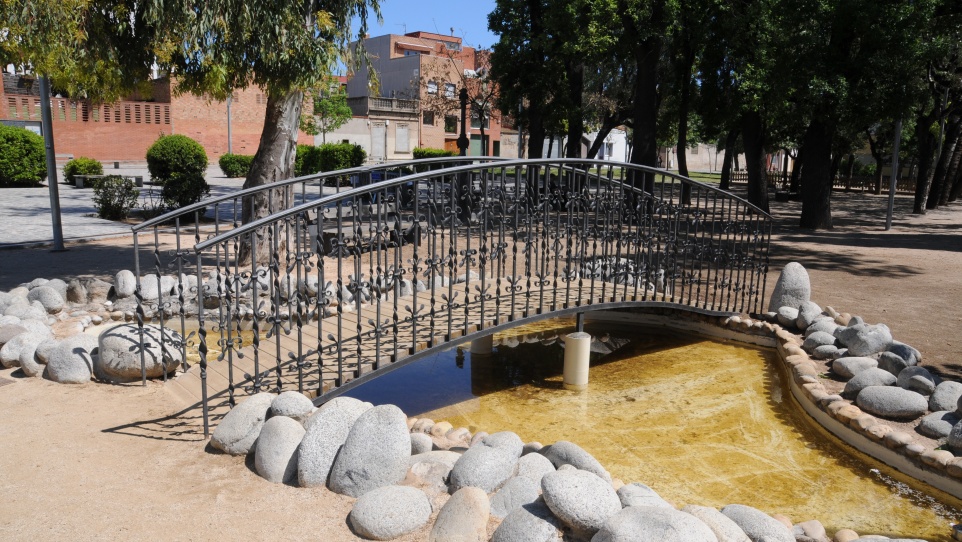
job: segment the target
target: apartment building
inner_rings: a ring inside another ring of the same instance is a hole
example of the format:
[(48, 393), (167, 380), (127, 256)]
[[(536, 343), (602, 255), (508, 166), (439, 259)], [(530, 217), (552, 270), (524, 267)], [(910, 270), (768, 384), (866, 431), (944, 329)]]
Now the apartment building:
[[(483, 61), (485, 53), (464, 45), (460, 37), (417, 31), (402, 35), (392, 34), (366, 38), (362, 43), (377, 77), (377, 85), (368, 78), (367, 66), (362, 66), (347, 82), (348, 98), (380, 98), (417, 101), (419, 127), (416, 146), (448, 149), (457, 152), (457, 140), (460, 134), (460, 113), (459, 90), (484, 71)], [(466, 131), (470, 140), (469, 155), (501, 155), (501, 116), (496, 112), (491, 110), (480, 113), (474, 111)], [(391, 136), (398, 140), (397, 131), (402, 125), (387, 123), (384, 127), (384, 145)], [(481, 123), (484, 122), (484, 142), (481, 136)]]

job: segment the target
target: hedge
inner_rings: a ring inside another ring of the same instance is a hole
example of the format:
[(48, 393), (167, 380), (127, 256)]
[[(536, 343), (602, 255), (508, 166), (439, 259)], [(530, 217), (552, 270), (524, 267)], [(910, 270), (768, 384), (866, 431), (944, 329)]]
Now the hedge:
[(45, 149), (42, 137), (26, 129), (0, 125), (0, 185), (38, 185), (43, 182), (46, 177)]
[(418, 147), (413, 150), (413, 155), (415, 159), (435, 158), (442, 157), (448, 157), (457, 156), (457, 152), (442, 149), (432, 148), (424, 148)]
[(254, 156), (248, 155), (232, 154), (228, 153), (221, 156), (218, 163), (225, 176), (231, 178), (242, 177), (246, 177), (250, 169)]
[(63, 170), (64, 176), (64, 181), (68, 184), (74, 185), (77, 175), (103, 175), (104, 172), (102, 163), (94, 159), (82, 156), (71, 160), (66, 163)]
[(94, 185), (94, 203), (100, 218), (110, 220), (122, 220), (127, 218), (131, 209), (137, 205), (139, 192), (136, 188), (133, 180), (117, 175), (111, 175), (97, 181)]
[(295, 175), (299, 176), (322, 172), (333, 171), (362, 166), (366, 158), (366, 153), (360, 145), (348, 143), (334, 143), (318, 146), (298, 145), (295, 161)]
[(196, 141), (184, 135), (163, 135), (148, 149), (146, 157), (148, 169), (153, 179), (162, 183), (176, 174), (205, 176), (208, 163), (208, 158), (202, 146)]

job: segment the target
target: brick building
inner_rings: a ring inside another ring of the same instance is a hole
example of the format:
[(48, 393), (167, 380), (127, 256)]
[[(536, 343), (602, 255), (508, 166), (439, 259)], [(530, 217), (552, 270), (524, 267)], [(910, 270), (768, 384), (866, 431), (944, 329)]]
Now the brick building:
[[(92, 105), (88, 102), (55, 97), (51, 99), (56, 152), (60, 156), (86, 156), (102, 161), (143, 161), (148, 147), (162, 134), (183, 134), (197, 140), (205, 149), (212, 164), (228, 150), (228, 104), (190, 95), (172, 95), (170, 79), (161, 78), (154, 81), (150, 97), (133, 96), (126, 100), (111, 104)], [(265, 116), (266, 96), (257, 86), (235, 92), (230, 103), (231, 149), (235, 154), (254, 154), (257, 150)], [(41, 121), (39, 85), (33, 77), (18, 75), (4, 74), (2, 92), (0, 96), (0, 120), (23, 121)], [(311, 143), (313, 139), (301, 131), (297, 141)]]
[[(373, 94), (366, 67), (362, 67), (347, 81), (348, 98), (383, 98), (399, 100), (416, 100), (419, 107), (418, 117), (420, 124), (417, 146), (439, 148), (458, 151), (456, 143), (460, 132), (460, 120), (458, 92), (467, 79), (475, 76), (482, 53), (462, 43), (458, 37), (418, 31), (402, 35), (390, 34), (364, 39), (364, 47), (378, 76), (378, 92)], [(517, 155), (502, 152), (500, 115), (484, 115), (486, 152), (482, 152), (480, 129), (481, 116), (475, 114), (466, 131), (470, 138), (469, 155)], [(393, 135), (389, 124), (383, 137), (389, 138)]]

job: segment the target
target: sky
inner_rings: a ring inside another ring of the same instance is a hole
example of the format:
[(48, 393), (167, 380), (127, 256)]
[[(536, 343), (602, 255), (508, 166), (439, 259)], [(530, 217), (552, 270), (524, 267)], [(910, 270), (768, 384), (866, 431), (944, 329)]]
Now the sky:
[[(380, 5), (384, 25), (379, 25), (372, 15), (369, 19), (369, 32), (371, 36), (387, 34), (402, 34), (419, 30), (448, 35), (452, 34), (462, 38), (464, 45), (475, 47), (490, 48), (498, 38), (487, 29), (487, 16), (495, 7), (495, 0), (381, 0)], [(358, 22), (354, 21), (352, 28), (356, 32)]]

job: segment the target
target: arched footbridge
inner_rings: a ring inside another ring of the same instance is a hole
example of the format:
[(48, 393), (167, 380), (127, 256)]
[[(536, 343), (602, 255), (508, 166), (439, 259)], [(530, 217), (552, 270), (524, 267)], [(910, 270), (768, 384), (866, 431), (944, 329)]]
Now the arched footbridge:
[[(515, 160), (451, 158), (367, 167), (309, 176), (217, 197), (144, 223), (136, 228), (138, 322), (178, 327), (188, 338), (179, 348), (197, 350), (200, 358), (166, 383), (174, 394), (203, 408), (206, 432), (209, 416), (258, 391), (300, 390), (321, 402), (391, 370), (456, 344), (526, 322), (594, 310), (640, 306), (673, 307), (713, 314), (762, 311), (772, 222), (768, 214), (726, 191), (660, 170), (628, 164), (578, 159)], [(260, 208), (263, 218), (241, 225), (244, 208)]]

